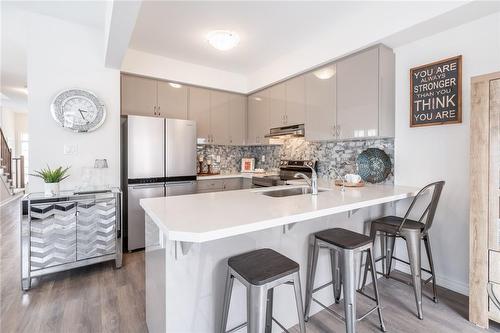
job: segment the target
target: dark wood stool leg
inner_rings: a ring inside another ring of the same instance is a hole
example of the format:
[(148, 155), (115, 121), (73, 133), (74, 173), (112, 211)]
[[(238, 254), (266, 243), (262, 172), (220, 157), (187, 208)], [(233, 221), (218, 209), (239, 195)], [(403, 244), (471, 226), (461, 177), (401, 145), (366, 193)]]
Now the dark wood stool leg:
[(408, 255), (411, 271), (413, 288), (414, 290), (417, 309), (417, 315), (419, 319), (423, 319), (422, 302), (421, 275), (421, 247), (420, 230), (408, 230), (401, 234), (406, 240)]
[(438, 303), (437, 287), (436, 282), (436, 278), (434, 264), (432, 254), (430, 241), (429, 236), (427, 233), (423, 238), (424, 243), (426, 250), (428, 261), (429, 263), (432, 276), (433, 288), (433, 302)]

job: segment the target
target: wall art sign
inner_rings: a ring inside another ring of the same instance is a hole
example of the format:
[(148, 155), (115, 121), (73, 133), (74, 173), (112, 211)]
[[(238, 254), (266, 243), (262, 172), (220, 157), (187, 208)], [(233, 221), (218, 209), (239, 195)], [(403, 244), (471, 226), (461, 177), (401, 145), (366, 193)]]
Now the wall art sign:
[(414, 68), (410, 69), (410, 94), (411, 98), (410, 127), (414, 127), (436, 125), (462, 123), (462, 112), (461, 107), (462, 95), (461, 71), (462, 55), (442, 60)]

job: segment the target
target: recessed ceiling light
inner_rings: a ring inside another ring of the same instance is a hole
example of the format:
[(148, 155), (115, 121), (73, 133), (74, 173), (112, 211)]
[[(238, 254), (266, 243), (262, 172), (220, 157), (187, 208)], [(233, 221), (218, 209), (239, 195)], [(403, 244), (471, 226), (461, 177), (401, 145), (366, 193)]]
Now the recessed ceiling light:
[(336, 70), (334, 66), (332, 65), (333, 66), (328, 66), (317, 70), (313, 72), (316, 77), (323, 80), (329, 79), (335, 75), (336, 74)]
[(226, 51), (231, 49), (235, 47), (239, 43), (240, 39), (238, 35), (234, 32), (222, 30), (216, 30), (211, 32), (207, 35), (207, 39), (210, 44), (215, 48), (222, 51)]
[(182, 85), (177, 83), (169, 82), (169, 85), (174, 88), (181, 88), (182, 86)]

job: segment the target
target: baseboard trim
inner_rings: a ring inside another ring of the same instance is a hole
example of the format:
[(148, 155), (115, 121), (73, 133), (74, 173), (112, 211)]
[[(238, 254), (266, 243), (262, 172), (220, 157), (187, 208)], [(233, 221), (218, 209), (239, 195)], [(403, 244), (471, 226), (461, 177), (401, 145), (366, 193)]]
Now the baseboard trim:
[[(467, 296), (469, 295), (469, 289), (468, 285), (462, 282), (447, 278), (447, 277), (436, 274), (436, 279), (437, 285), (453, 291), (461, 294)], [(395, 269), (396, 269), (404, 273), (411, 274), (409, 266), (397, 262)]]

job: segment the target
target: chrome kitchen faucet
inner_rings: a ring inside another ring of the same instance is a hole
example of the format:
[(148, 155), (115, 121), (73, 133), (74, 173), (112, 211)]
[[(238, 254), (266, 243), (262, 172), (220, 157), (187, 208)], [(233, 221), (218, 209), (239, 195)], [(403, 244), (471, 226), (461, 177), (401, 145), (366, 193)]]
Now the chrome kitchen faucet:
[(317, 195), (318, 193), (318, 183), (317, 174), (314, 168), (307, 165), (305, 166), (309, 167), (312, 171), (312, 175), (311, 178), (310, 178), (303, 173), (299, 172), (294, 175), (295, 178), (301, 178), (305, 179), (307, 183), (311, 186), (311, 194), (313, 195)]

